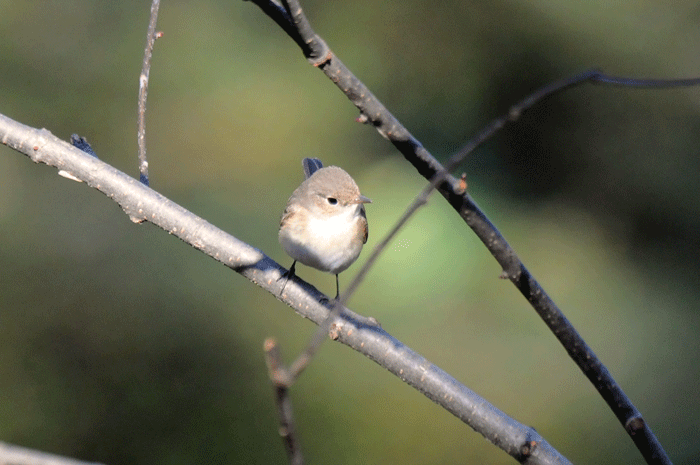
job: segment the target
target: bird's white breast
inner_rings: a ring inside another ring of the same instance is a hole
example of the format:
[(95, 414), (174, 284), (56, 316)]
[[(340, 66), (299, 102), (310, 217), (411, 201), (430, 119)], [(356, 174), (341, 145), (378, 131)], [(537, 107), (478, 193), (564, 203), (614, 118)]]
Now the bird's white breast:
[(362, 248), (364, 235), (363, 218), (359, 214), (361, 206), (355, 205), (341, 209), (333, 215), (321, 215), (309, 212), (305, 228), (290, 228), (280, 233), (280, 241), (288, 254), (293, 258), (306, 265), (324, 271), (336, 274), (346, 270), (357, 258)]

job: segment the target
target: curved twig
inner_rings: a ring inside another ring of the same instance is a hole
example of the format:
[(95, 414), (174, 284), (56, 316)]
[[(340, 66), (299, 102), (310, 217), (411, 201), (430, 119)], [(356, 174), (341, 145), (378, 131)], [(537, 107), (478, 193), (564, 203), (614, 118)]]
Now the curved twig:
[(289, 381), (289, 374), (282, 362), (279, 346), (276, 340), (269, 338), (265, 340), (263, 348), (268, 369), (268, 375), (273, 385), (275, 392), (275, 397), (280, 425), (279, 433), (283, 440), (290, 465), (303, 465), (304, 461), (296, 429), (291, 401), (289, 394), (289, 388), (291, 384)]

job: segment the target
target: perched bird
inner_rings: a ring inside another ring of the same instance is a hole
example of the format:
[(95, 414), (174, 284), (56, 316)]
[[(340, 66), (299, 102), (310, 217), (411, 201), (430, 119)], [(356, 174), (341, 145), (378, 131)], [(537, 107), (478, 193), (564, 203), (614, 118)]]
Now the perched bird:
[(368, 236), (368, 227), (364, 204), (371, 203), (370, 199), (362, 195), (353, 178), (344, 170), (335, 166), (323, 167), (321, 160), (314, 158), (305, 158), (302, 163), (306, 178), (290, 197), (280, 223), (279, 240), (286, 253), (295, 260), (286, 275), (288, 279), (294, 276), (296, 262), (336, 275), (336, 300), (339, 296), (338, 274), (346, 269), (357, 259)]

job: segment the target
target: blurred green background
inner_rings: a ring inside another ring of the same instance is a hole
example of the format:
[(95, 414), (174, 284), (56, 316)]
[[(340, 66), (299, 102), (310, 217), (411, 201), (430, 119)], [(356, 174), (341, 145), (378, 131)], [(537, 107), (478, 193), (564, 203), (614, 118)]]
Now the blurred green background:
[[(285, 463), (261, 348), (264, 337), (276, 336), (289, 360), (316, 328), (256, 286), (150, 224), (134, 225), (110, 199), (4, 147), (0, 151), (0, 441), (110, 464)], [(546, 100), (464, 162), (470, 192), (587, 340), (643, 414), (676, 464), (697, 463), (700, 365), (699, 313), (700, 229), (700, 89), (634, 90), (587, 85)], [(277, 242), (278, 219), (289, 195), (302, 178), (300, 159), (309, 155), (346, 168), (374, 203), (368, 206), (371, 249), (425, 183), (372, 128), (355, 123), (356, 110), (323, 75), (308, 65), (292, 41), (251, 2), (163, 1), (150, 84), (147, 140), (153, 188), (287, 266), (291, 263)], [(494, 117), (541, 85), (596, 66), (613, 75), (663, 78), (700, 76), (700, 7), (694, 2), (572, 0), (327, 2), (307, 0), (302, 3), (314, 26), (335, 52), (432, 153), (444, 160)], [(597, 394), (511, 283), (497, 279), (500, 269), (481, 244), (441, 198), (435, 197), (410, 223), (381, 258), (349, 307), (379, 319), (387, 330), (516, 419), (535, 428), (574, 463), (643, 463), (640, 454)], [(88, 138), (102, 160), (137, 177), (135, 103), (150, 3), (130, 1), (0, 1), (0, 113), (68, 139), (73, 132)], [(368, 360), (339, 344), (328, 343), (292, 392), (303, 449), (310, 463), (456, 464), (470, 463), (510, 464), (514, 461), (450, 415)], [(335, 278), (301, 266), (297, 274), (332, 296)], [(341, 275), (341, 287), (349, 282), (357, 264)]]

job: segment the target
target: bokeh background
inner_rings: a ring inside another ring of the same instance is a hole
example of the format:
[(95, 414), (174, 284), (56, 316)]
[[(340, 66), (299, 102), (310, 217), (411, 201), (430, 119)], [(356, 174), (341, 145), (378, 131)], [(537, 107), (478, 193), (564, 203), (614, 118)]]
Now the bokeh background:
[[(0, 151), (0, 441), (109, 464), (286, 463), (261, 349), (264, 337), (276, 336), (289, 360), (316, 328), (266, 292), (150, 224), (134, 225), (111, 200), (5, 147)], [(463, 163), (471, 193), (629, 394), (676, 464), (697, 464), (700, 356), (700, 233), (700, 89), (636, 90), (585, 85), (544, 101)], [(355, 123), (356, 110), (323, 75), (308, 65), (292, 41), (251, 2), (163, 1), (150, 85), (147, 139), (153, 188), (287, 266), (291, 263), (277, 242), (278, 219), (289, 195), (302, 178), (300, 159), (311, 155), (345, 168), (374, 202), (367, 207), (372, 248), (425, 183), (392, 147), (371, 128)], [(311, 22), (336, 53), (434, 155), (444, 160), (494, 117), (543, 84), (596, 66), (613, 75), (666, 78), (700, 76), (700, 7), (693, 1), (540, 0), (331, 2), (303, 0)], [(521, 422), (533, 426), (574, 463), (643, 463), (640, 454), (597, 394), (510, 282), (499, 280), (497, 263), (442, 199), (435, 196), (389, 247), (349, 306), (379, 319), (388, 331)], [(103, 160), (136, 177), (136, 101), (150, 2), (0, 0), (0, 113), (68, 139), (73, 132), (86, 137)], [(346, 347), (329, 342), (292, 392), (303, 449), (310, 463), (456, 464), (469, 463), (512, 464), (512, 459), (408, 386)], [(301, 266), (298, 274), (332, 296), (335, 278)], [(340, 276), (346, 285), (357, 264)]]

